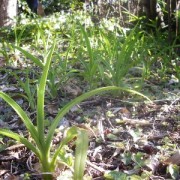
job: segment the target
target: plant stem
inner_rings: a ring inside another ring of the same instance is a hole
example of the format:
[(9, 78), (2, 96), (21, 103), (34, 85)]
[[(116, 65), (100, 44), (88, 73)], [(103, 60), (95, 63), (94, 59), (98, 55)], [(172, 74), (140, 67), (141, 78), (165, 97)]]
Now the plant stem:
[(43, 178), (45, 180), (52, 180), (53, 178), (53, 176), (54, 168), (52, 167), (50, 162), (47, 161), (50, 159), (44, 156), (43, 160), (41, 162), (42, 166)]

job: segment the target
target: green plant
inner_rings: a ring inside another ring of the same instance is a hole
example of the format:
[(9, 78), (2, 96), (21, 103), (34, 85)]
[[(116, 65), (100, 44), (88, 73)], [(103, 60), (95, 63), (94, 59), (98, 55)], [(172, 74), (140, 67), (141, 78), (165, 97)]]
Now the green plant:
[(12, 47), (18, 50), (22, 53), (28, 58), (32, 60), (36, 66), (37, 65), (39, 67), (43, 68), (44, 67), (44, 63), (36, 57), (32, 55), (32, 54), (21, 48), (17, 46), (12, 45)]
[(49, 72), (47, 83), (48, 87), (48, 90), (47, 88), (49, 95), (50, 93), (51, 98), (53, 98), (57, 97), (58, 93), (59, 85), (60, 84), (55, 81), (57, 81), (56, 74), (56, 69), (53, 69), (53, 70)]
[[(97, 74), (98, 61), (96, 57), (97, 53), (95, 49), (95, 48), (91, 47), (93, 46), (90, 41), (89, 35), (87, 30), (82, 26), (80, 25), (82, 37), (82, 42), (81, 42), (83, 45), (85, 41), (85, 45), (87, 50), (88, 57), (83, 57), (83, 59), (80, 59), (81, 62), (84, 68), (84, 72), (83, 75), (85, 78), (90, 84), (91, 88), (94, 87), (95, 82), (94, 81)], [(91, 35), (93, 39), (95, 36), (91, 30), (89, 33), (92, 33)], [(86, 61), (85, 58), (88, 58)], [(83, 49), (82, 52), (80, 53), (83, 53)]]
[(20, 46), (21, 41), (23, 37), (23, 34), (26, 28), (26, 26), (21, 26), (21, 30), (19, 27), (15, 26), (14, 28), (15, 40), (15, 44), (16, 46)]
[(73, 63), (69, 63), (68, 57), (71, 56), (70, 50), (71, 51), (73, 47), (72, 43), (73, 44), (74, 43), (72, 39), (72, 41), (67, 49), (64, 53), (60, 54), (59, 52), (55, 52), (55, 57), (56, 61), (53, 64), (53, 66), (51, 66), (47, 81), (47, 90), (52, 99), (53, 98), (57, 97), (58, 93), (58, 91), (62, 86), (69, 78), (71, 76), (75, 73), (79, 71), (75, 69), (70, 66), (70, 68), (67, 66), (70, 64), (72, 65)]
[(26, 73), (26, 78), (25, 80), (21, 80), (21, 78), (19, 78), (14, 72), (13, 74), (16, 78), (17, 79), (19, 84), (22, 88), (25, 94), (18, 94), (23, 97), (29, 102), (29, 107), (30, 105), (31, 110), (35, 110), (36, 108), (36, 92), (35, 88), (31, 83), (32, 80), (29, 79), (28, 74), (29, 74), (28, 70), (24, 72)]
[(180, 66), (178, 65), (180, 61), (178, 58), (177, 58), (173, 64), (176, 75), (176, 76), (179, 81), (179, 86), (180, 84)]
[(142, 63), (147, 54), (147, 52), (144, 46), (146, 42), (144, 36), (145, 36), (143, 31), (139, 31), (137, 26), (131, 30), (128, 31), (127, 29), (117, 26), (116, 27), (113, 23), (109, 23), (115, 31), (107, 30), (102, 24), (102, 28), (90, 28), (86, 29), (80, 25), (82, 37), (81, 45), (85, 44), (85, 46), (82, 46), (78, 49), (79, 59), (83, 68), (82, 76), (86, 79), (92, 88), (97, 87), (100, 83), (105, 85), (109, 85), (122, 86), (124, 82), (124, 79), (128, 73), (131, 68), (138, 66)]
[(102, 42), (98, 43), (103, 47), (104, 51), (105, 52), (102, 52), (101, 60), (101, 64), (103, 64), (102, 68), (104, 69), (104, 74), (101, 74), (105, 80), (105, 84), (120, 86), (122, 85), (123, 79), (127, 74), (132, 67), (136, 66), (141, 62), (143, 53), (142, 46), (143, 48), (143, 33), (141, 32), (137, 32), (137, 28), (135, 26), (135, 28), (131, 30), (129, 34), (123, 33), (123, 30), (120, 29), (121, 35), (119, 38), (115, 33), (109, 35), (109, 34), (102, 31), (100, 32), (101, 36), (100, 41)]
[(2, 47), (0, 51), (0, 55), (1, 54), (4, 56), (5, 60), (5, 61), (8, 65), (9, 60), (9, 56), (7, 50), (7, 46), (8, 46), (6, 42), (2, 41), (1, 45)]
[(39, 21), (35, 21), (36, 26), (37, 30), (35, 34), (35, 43), (37, 48), (40, 45), (44, 46), (43, 47), (43, 54), (45, 50), (46, 53), (47, 52), (50, 39), (51, 34), (52, 36), (52, 31), (50, 21), (49, 23), (44, 21), (40, 22)]
[(123, 90), (128, 92), (137, 94), (142, 96), (149, 100), (149, 99), (140, 93), (135, 91), (123, 88), (112, 86), (100, 88), (93, 90), (82, 95), (76, 98), (63, 107), (58, 113), (48, 131), (46, 135), (45, 130), (45, 121), (44, 102), (45, 90), (48, 73), (50, 67), (51, 61), (55, 46), (54, 42), (46, 57), (45, 64), (43, 68), (43, 72), (37, 90), (37, 125), (34, 125), (26, 113), (15, 101), (4, 92), (0, 92), (0, 97), (2, 98), (12, 107), (22, 120), (30, 134), (33, 140), (31, 143), (30, 141), (23, 136), (6, 129), (0, 129), (0, 134), (7, 136), (16, 140), (22, 143), (34, 153), (38, 157), (42, 167), (43, 177), (48, 180), (52, 179), (52, 175), (55, 170), (56, 164), (58, 160), (58, 156), (64, 145), (67, 145), (67, 143), (77, 137), (76, 146), (75, 160), (74, 167), (74, 179), (78, 180), (82, 179), (84, 173), (85, 163), (87, 153), (88, 143), (88, 138), (87, 134), (85, 130), (74, 127), (69, 128), (64, 138), (61, 142), (59, 146), (53, 154), (51, 151), (51, 146), (53, 137), (56, 129), (59, 123), (63, 117), (73, 106), (90, 97), (98, 93), (101, 93), (105, 91), (119, 90)]

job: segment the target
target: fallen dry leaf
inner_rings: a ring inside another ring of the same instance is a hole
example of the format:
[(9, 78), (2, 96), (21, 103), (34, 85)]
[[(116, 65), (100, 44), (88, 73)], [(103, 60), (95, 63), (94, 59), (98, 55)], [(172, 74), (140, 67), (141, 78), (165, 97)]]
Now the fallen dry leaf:
[(4, 57), (0, 57), (0, 67), (3, 67), (5, 64), (5, 58)]
[(8, 170), (2, 170), (4, 169), (0, 170), (0, 176), (1, 176), (8, 172)]
[(82, 90), (79, 86), (79, 83), (76, 81), (71, 79), (71, 81), (70, 79), (64, 87), (63, 85), (63, 89), (65, 93), (73, 97), (75, 97), (82, 94)]
[(8, 176), (3, 179), (6, 180), (19, 180), (19, 177), (12, 175), (14, 174), (9, 174)]

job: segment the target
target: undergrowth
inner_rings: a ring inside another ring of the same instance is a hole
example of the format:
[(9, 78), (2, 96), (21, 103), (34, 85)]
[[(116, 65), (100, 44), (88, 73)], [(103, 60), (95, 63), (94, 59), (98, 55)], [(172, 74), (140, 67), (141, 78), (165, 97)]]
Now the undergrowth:
[[(6, 38), (1, 37), (1, 46), (0, 55), (4, 57), (4, 63), (2, 69), (7, 72), (5, 65), (14, 70), (12, 73), (23, 93), (21, 95), (27, 102), (29, 108), (37, 113), (37, 125), (32, 124), (31, 120), (18, 104), (3, 92), (0, 93), (1, 98), (8, 102), (22, 119), (30, 133), (34, 141), (30, 142), (17, 134), (1, 129), (0, 133), (23, 143), (36, 154), (42, 166), (44, 178), (48, 179), (50, 177), (45, 173), (49, 172), (52, 179), (52, 174), (55, 170), (59, 152), (64, 154), (63, 146), (66, 145), (76, 137), (77, 139), (76, 143), (77, 149), (75, 156), (75, 160), (69, 167), (74, 173), (74, 179), (82, 178), (84, 172), (86, 155), (88, 140), (86, 132), (81, 129), (73, 127), (68, 130), (67, 134), (54, 154), (50, 151), (52, 139), (59, 122), (73, 106), (95, 94), (107, 90), (117, 90), (113, 93), (113, 97), (132, 96), (133, 93), (148, 98), (142, 95), (144, 88), (151, 79), (156, 80), (161, 83), (163, 87), (167, 85), (172, 76), (176, 79), (177, 87), (180, 79), (179, 74), (180, 70), (179, 65), (179, 58), (174, 50), (174, 46), (166, 45), (166, 33), (160, 33), (158, 29), (154, 29), (156, 33), (149, 33), (139, 28), (138, 23), (134, 28), (130, 29), (121, 26), (113, 19), (103, 19), (98, 25), (94, 25), (90, 17), (83, 12), (78, 11), (75, 13), (63, 14), (57, 13), (48, 17), (33, 19), (25, 19), (17, 23), (17, 25), (10, 30), (1, 32), (7, 34)], [(45, 100), (53, 101), (59, 98), (68, 96), (67, 89), (63, 88), (71, 81), (78, 82), (79, 87), (83, 88), (83, 92), (75, 94), (75, 96), (82, 95), (72, 101), (61, 109), (51, 125), (47, 134), (44, 134), (46, 129), (44, 122), (45, 118), (44, 105)], [(138, 158), (137, 167), (141, 162), (144, 165), (141, 159), (142, 154), (137, 154), (130, 157), (135, 163)], [(123, 94), (118, 90), (124, 90), (131, 94)], [(109, 175), (114, 176), (113, 172), (104, 175), (108, 179)], [(17, 68), (25, 78), (23, 79), (17, 72)], [(128, 177), (124, 174), (118, 174), (118, 177)], [(82, 153), (83, 157), (79, 157), (77, 151)], [(86, 142), (83, 148), (83, 137)], [(34, 68), (37, 71), (30, 71)]]

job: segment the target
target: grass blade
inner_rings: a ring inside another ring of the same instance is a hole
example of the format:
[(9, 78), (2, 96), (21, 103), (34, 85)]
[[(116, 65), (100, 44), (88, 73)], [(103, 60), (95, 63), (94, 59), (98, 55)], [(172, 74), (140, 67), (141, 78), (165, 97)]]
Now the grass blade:
[(97, 68), (98, 64), (96, 60), (95, 62), (96, 53), (94, 52), (89, 39), (88, 33), (83, 26), (80, 25), (81, 31), (83, 35), (85, 42), (85, 44), (87, 48), (87, 52), (89, 56), (89, 61), (86, 65), (86, 62), (81, 61), (84, 66), (85, 66), (87, 71), (86, 73), (88, 77), (87, 76), (89, 83), (90, 81), (91, 87), (93, 83), (93, 78), (96, 73)]
[(88, 135), (86, 131), (84, 130), (80, 130), (77, 137), (76, 144), (75, 160), (74, 167), (74, 180), (79, 180), (83, 179), (85, 167), (86, 160), (87, 156), (88, 146), (89, 139), (88, 141)]
[(93, 64), (94, 59), (92, 50), (91, 45), (89, 40), (88, 35), (84, 28), (85, 27), (80, 26), (82, 34), (83, 34), (87, 48), (90, 59), (90, 65), (91, 67), (94, 63)]

